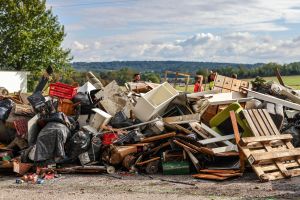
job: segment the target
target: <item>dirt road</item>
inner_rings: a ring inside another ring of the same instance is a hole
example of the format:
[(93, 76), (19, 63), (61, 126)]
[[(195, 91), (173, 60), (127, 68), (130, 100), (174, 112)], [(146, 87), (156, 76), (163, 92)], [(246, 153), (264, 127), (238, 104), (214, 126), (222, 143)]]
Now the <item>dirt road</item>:
[[(168, 176), (156, 175), (151, 178), (147, 175), (143, 176), (139, 175), (117, 174), (113, 177), (106, 175), (63, 175), (59, 178), (47, 181), (43, 184), (39, 185), (25, 183), (21, 184), (15, 184), (16, 177), (12, 176), (2, 176), (0, 179), (0, 199), (15, 199), (19, 200), (24, 199), (35, 199), (39, 200), (44, 199), (70, 199), (74, 200), (81, 199), (103, 199), (105, 200), (126, 199), (160, 200), (165, 199), (171, 200), (178, 199), (190, 200), (195, 199), (207, 199), (211, 200), (224, 199), (266, 199), (270, 200), (277, 199), (300, 199), (300, 177), (296, 177), (288, 180), (283, 180), (264, 183), (260, 183), (254, 173), (248, 173), (242, 177), (228, 181), (218, 182), (214, 181), (196, 180), (189, 176)], [(168, 182), (168, 180), (183, 182), (177, 183)], [(159, 179), (167, 180), (163, 181)]]

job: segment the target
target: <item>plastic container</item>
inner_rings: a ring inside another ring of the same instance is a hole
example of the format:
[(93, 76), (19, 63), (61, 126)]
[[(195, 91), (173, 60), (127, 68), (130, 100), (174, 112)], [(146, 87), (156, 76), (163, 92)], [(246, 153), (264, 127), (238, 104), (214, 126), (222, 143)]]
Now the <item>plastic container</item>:
[(59, 101), (58, 107), (58, 111), (65, 113), (68, 116), (73, 115), (74, 113), (74, 105), (72, 101), (68, 99), (63, 99)]
[(91, 127), (95, 128), (97, 131), (102, 130), (102, 126), (103, 126), (107, 125), (110, 120), (112, 117), (111, 115), (105, 112), (98, 108), (93, 108), (95, 109), (92, 109), (95, 113), (94, 117), (91, 119), (90, 123), (89, 123)]
[(118, 137), (117, 134), (113, 133), (104, 133), (102, 137), (102, 144), (105, 145), (109, 145), (113, 143)]
[(150, 120), (154, 115), (158, 114), (162, 114), (163, 112), (171, 101), (179, 94), (169, 83), (166, 82), (148, 92), (139, 98), (138, 97), (137, 102), (133, 110), (134, 113), (136, 117), (140, 120), (144, 122)]
[(77, 93), (77, 87), (75, 87), (65, 84), (58, 82), (53, 84), (50, 84), (49, 96), (53, 96), (61, 98), (70, 99), (72, 99)]

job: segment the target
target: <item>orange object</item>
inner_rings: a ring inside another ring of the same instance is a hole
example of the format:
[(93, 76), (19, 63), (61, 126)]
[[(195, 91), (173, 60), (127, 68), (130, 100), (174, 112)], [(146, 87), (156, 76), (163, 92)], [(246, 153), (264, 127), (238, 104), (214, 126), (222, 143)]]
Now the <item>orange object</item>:
[(58, 111), (61, 112), (62, 112), (69, 116), (74, 114), (74, 105), (72, 101), (68, 99), (60, 99), (59, 102), (58, 107)]

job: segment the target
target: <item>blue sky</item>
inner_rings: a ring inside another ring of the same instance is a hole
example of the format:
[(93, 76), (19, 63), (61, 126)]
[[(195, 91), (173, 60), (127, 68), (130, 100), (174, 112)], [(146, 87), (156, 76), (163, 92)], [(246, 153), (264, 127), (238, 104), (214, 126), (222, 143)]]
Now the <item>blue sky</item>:
[(247, 63), (266, 62), (272, 62), (287, 63), (300, 60), (300, 0), (274, 0), (270, 1), (264, 0), (186, 0), (61, 0), (47, 0), (47, 7), (52, 9), (54, 13), (65, 27), (67, 35), (63, 44), (63, 48), (70, 48), (75, 61), (103, 61), (126, 60), (170, 60)]

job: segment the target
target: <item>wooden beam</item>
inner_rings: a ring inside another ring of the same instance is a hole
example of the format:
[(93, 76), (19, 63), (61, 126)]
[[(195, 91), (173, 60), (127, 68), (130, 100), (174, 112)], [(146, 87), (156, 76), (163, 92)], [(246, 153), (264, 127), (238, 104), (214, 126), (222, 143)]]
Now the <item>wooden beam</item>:
[(279, 135), (265, 136), (249, 137), (241, 138), (240, 144), (243, 145), (245, 145), (249, 143), (256, 142), (268, 142), (268, 143), (273, 141), (276, 140), (282, 140), (289, 141), (293, 139), (292, 135), (288, 134), (282, 134), (284, 135)]
[(197, 153), (197, 151), (190, 147), (182, 143), (177, 140), (173, 140), (173, 142), (184, 149), (187, 149), (193, 153)]
[(177, 134), (174, 132), (170, 132), (172, 133), (168, 133), (156, 136), (146, 138), (141, 140), (142, 143), (146, 143), (155, 141), (167, 138), (173, 137)]
[(276, 104), (281, 104), (286, 107), (294, 109), (300, 111), (300, 105), (295, 103), (290, 102), (285, 100), (280, 99), (273, 96), (260, 93), (247, 89), (243, 88), (244, 90), (248, 91), (248, 97), (252, 97), (251, 96), (255, 98), (269, 102)]
[(230, 117), (232, 124), (233, 129), (236, 142), (236, 143), (238, 147), (239, 154), (240, 160), (240, 168), (241, 172), (244, 172), (245, 168), (245, 157), (242, 151), (242, 150), (238, 144), (239, 144), (241, 138), (240, 137), (240, 133), (239, 133), (237, 121), (235, 112), (234, 111), (230, 111)]
[(292, 157), (296, 156), (300, 156), (300, 148), (296, 148), (294, 149), (280, 150), (267, 152), (263, 153), (254, 153), (249, 156), (248, 160), (251, 164), (255, 164), (260, 162), (261, 161), (266, 160), (283, 159), (289, 159)]

